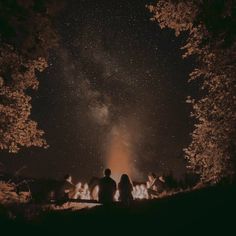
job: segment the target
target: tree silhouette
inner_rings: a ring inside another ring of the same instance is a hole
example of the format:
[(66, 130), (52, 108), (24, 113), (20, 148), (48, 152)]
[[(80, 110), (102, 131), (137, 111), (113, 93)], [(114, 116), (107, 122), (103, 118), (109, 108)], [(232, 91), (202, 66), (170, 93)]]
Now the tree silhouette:
[(51, 17), (56, 13), (51, 10), (56, 8), (51, 5), (56, 3), (52, 1), (16, 0), (4, 0), (0, 2), (0, 81), (0, 149), (5, 149), (11, 152), (18, 152), (21, 147), (28, 147), (32, 146), (47, 147), (46, 141), (43, 137), (44, 132), (38, 128), (38, 123), (30, 118), (31, 110), (31, 97), (26, 93), (30, 90), (37, 90), (39, 82), (36, 76), (38, 72), (43, 72), (48, 65), (47, 62), (49, 49), (55, 47), (58, 41), (56, 33), (53, 28)]
[(196, 67), (190, 75), (189, 81), (197, 80), (200, 85), (201, 93), (200, 98), (194, 98), (188, 97), (186, 101), (192, 105), (193, 109), (192, 116), (195, 121), (193, 133), (191, 134), (192, 140), (191, 144), (185, 149), (186, 157), (188, 161), (188, 168), (201, 175), (201, 181), (214, 183), (224, 178), (228, 178), (233, 176), (235, 170), (236, 124), (236, 43), (235, 39), (236, 33), (236, 4), (235, 0), (228, 0), (224, 1), (220, 0), (160, 0), (154, 5), (148, 6), (149, 10), (154, 14), (152, 20), (157, 21), (161, 28), (169, 28), (174, 30), (177, 36), (184, 30), (188, 36), (186, 43), (182, 48), (184, 50), (183, 57), (195, 56), (196, 60)]

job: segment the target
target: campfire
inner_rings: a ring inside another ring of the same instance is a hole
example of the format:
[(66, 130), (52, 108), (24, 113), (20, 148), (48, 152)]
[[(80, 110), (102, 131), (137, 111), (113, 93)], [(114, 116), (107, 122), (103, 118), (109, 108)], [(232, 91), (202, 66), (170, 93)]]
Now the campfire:
[[(83, 184), (80, 182), (76, 185), (75, 190), (70, 196), (72, 199), (91, 200), (98, 200), (98, 196), (99, 188), (97, 184), (92, 190), (91, 189), (90, 191), (89, 186), (87, 183)], [(149, 198), (147, 188), (148, 187), (144, 184), (137, 185), (133, 186), (133, 189), (132, 194), (134, 199), (147, 199)], [(115, 201), (119, 201), (119, 190), (116, 190), (115, 197)]]

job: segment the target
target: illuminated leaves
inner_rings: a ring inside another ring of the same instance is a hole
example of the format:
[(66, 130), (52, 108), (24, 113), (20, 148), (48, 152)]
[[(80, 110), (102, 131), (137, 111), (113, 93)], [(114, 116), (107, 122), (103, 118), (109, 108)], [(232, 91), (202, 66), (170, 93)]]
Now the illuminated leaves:
[(161, 28), (165, 28), (167, 27), (175, 30), (176, 37), (177, 36), (179, 35), (181, 31), (189, 30), (192, 29), (192, 23), (194, 19), (196, 16), (198, 9), (195, 4), (192, 3), (192, 1), (182, 1), (184, 2), (178, 1), (180, 2), (173, 4), (172, 0), (168, 0), (166, 1), (159, 1), (155, 4), (157, 5), (152, 5), (148, 6), (149, 10), (153, 13), (153, 16), (151, 20), (153, 20), (157, 21)]
[(219, 27), (219, 25), (224, 23), (226, 18), (230, 25), (236, 22), (231, 1), (222, 1), (221, 11), (217, 12), (217, 3), (213, 1), (183, 1), (160, 0), (153, 6), (149, 6), (149, 10), (153, 13), (153, 20), (157, 21), (161, 28), (170, 28), (174, 30), (177, 36), (183, 31), (187, 31), (188, 35), (186, 43), (182, 48), (184, 51), (183, 57), (195, 56), (197, 60), (197, 66), (190, 74), (189, 81), (201, 79), (199, 81), (200, 87), (206, 94), (199, 99), (195, 99), (188, 97), (186, 102), (192, 104), (193, 110), (192, 115), (196, 121), (192, 135), (192, 141), (188, 148), (185, 149), (186, 157), (189, 163), (188, 167), (201, 175), (202, 181), (216, 182), (223, 178), (232, 176), (235, 170), (236, 160), (235, 161), (236, 149), (236, 73), (236, 65), (235, 61), (236, 55), (236, 45), (235, 38), (226, 45), (226, 40), (233, 37), (234, 28), (225, 27)]
[[(36, 77), (36, 70), (41, 71), (48, 66), (45, 59), (40, 58), (36, 60), (24, 62), (22, 58), (18, 56), (12, 48), (5, 46), (0, 49), (1, 52), (0, 57), (1, 72), (0, 101), (0, 149), (7, 149), (11, 152), (17, 152), (20, 147), (41, 146), (46, 147), (46, 142), (41, 136), (45, 133), (41, 130), (37, 128), (37, 122), (30, 120), (31, 106), (30, 102), (32, 98), (24, 93), (28, 89), (37, 89), (38, 85), (38, 81)], [(7, 76), (5, 71), (9, 71), (9, 75), (10, 79), (4, 79), (4, 75)], [(24, 66), (24, 70), (20, 71), (22, 66)]]
[(45, 11), (37, 10), (34, 1), (25, 1), (17, 0), (10, 2), (2, 2), (0, 12), (14, 33), (10, 35), (4, 33), (8, 32), (6, 29), (0, 33), (1, 38), (0, 55), (0, 151), (5, 149), (16, 154), (22, 147), (29, 147), (34, 146), (46, 148), (48, 146), (43, 136), (45, 132), (38, 128), (37, 122), (32, 120), (30, 116), (31, 112), (31, 98), (27, 93), (28, 90), (37, 90), (39, 83), (36, 74), (44, 71), (48, 66), (47, 62), (48, 50), (57, 45), (57, 36), (55, 31), (53, 30), (51, 21), (49, 16)]

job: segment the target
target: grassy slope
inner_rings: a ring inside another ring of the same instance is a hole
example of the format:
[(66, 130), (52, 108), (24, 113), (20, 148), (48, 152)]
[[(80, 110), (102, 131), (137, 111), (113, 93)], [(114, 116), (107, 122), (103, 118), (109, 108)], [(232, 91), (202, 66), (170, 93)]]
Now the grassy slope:
[(107, 231), (110, 235), (113, 231), (108, 229), (112, 226), (114, 232), (118, 232), (125, 233), (128, 229), (132, 236), (136, 232), (146, 234), (152, 232), (157, 235), (162, 232), (165, 235), (171, 235), (175, 234), (180, 235), (186, 234), (191, 235), (205, 235), (206, 231), (210, 235), (236, 235), (231, 231), (236, 231), (236, 186), (218, 186), (187, 193), (182, 193), (168, 198), (149, 201), (135, 202), (130, 208), (125, 208), (117, 205), (107, 208), (99, 206), (88, 210), (83, 210), (76, 212), (67, 211), (55, 212), (49, 212), (45, 213), (36, 219), (33, 223), (29, 224), (24, 221), (6, 221), (2, 227), (13, 229), (11, 226), (16, 230), (20, 229), (24, 230), (37, 230), (41, 229), (44, 232), (49, 230), (55, 232), (81, 232), (86, 231), (89, 233), (93, 231), (103, 232)]

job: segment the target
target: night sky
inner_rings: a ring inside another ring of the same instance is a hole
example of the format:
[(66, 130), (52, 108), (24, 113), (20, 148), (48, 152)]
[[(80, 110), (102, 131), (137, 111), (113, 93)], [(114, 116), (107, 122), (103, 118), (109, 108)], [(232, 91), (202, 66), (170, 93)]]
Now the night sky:
[(56, 25), (60, 39), (60, 47), (51, 52), (49, 68), (39, 75), (40, 84), (39, 91), (34, 91), (32, 117), (46, 133), (46, 138), (51, 148), (45, 149), (35, 148), (25, 149), (16, 154), (4, 154), (0, 161), (5, 164), (8, 171), (13, 172), (23, 166), (22, 175), (30, 176), (39, 178), (43, 177), (58, 178), (69, 172), (75, 179), (88, 180), (93, 176), (101, 176), (104, 167), (111, 167), (114, 172), (127, 172), (134, 180), (144, 180), (149, 170), (160, 174), (172, 171), (175, 176), (180, 177), (185, 173), (185, 163), (182, 149), (188, 145), (192, 128), (192, 121), (189, 117), (191, 107), (185, 103), (186, 97), (195, 92), (195, 88), (187, 82), (188, 75), (193, 67), (193, 59), (182, 60), (180, 47), (184, 42), (184, 36), (177, 38), (171, 30), (161, 30), (157, 23), (150, 21), (150, 14), (145, 7), (150, 1), (138, 0), (105, 0), (101, 1), (81, 0), (69, 0), (65, 5), (56, 21)]

